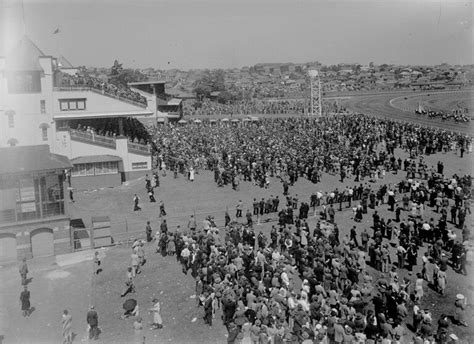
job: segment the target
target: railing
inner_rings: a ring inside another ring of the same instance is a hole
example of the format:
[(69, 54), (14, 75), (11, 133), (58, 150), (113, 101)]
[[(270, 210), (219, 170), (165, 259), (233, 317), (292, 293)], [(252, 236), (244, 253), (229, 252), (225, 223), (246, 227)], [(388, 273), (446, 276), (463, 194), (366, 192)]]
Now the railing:
[(87, 143), (91, 143), (111, 148), (116, 149), (116, 140), (113, 138), (108, 137), (95, 134), (92, 134), (87, 132), (83, 132), (71, 129), (70, 132), (71, 140), (79, 141)]
[(137, 154), (146, 155), (150, 155), (150, 148), (146, 145), (139, 144), (130, 142), (127, 142), (128, 152)]
[(57, 217), (65, 214), (64, 200), (59, 200), (55, 201), (44, 201), (41, 203), (36, 202), (34, 205), (34, 211), (22, 212), (19, 204), (16, 205), (15, 209), (7, 209), (0, 212), (0, 225), (6, 225), (4, 224), (41, 220)]
[(54, 87), (53, 90), (56, 91), (89, 91), (122, 101), (145, 109), (147, 105), (141, 102), (109, 93), (108, 93), (104, 90), (100, 90), (92, 87), (86, 86), (62, 86), (60, 87)]

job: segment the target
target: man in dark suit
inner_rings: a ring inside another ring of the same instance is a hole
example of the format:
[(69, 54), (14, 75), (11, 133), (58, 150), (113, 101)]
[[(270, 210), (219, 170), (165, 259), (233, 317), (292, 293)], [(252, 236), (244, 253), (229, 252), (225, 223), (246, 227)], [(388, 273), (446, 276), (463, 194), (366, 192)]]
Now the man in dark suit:
[(260, 216), (263, 216), (265, 207), (265, 201), (263, 197), (259, 203), (259, 210)]
[(94, 306), (91, 306), (90, 309), (87, 314), (87, 322), (89, 326), (89, 339), (92, 339), (97, 340), (99, 335), (98, 324), (98, 315), (94, 308)]
[(255, 199), (257, 198), (254, 198), (253, 203), (253, 215), (258, 215), (259, 211), (259, 202)]

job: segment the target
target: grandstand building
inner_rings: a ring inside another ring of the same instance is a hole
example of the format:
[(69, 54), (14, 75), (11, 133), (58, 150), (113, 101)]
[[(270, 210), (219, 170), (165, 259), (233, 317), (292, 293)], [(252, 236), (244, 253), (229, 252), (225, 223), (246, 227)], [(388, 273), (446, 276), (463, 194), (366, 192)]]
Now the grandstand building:
[[(123, 119), (128, 118), (148, 118), (167, 117), (158, 110), (157, 102), (152, 100), (131, 99), (118, 92), (113, 94), (104, 89), (87, 85), (71, 85), (70, 78), (74, 68), (64, 57), (57, 58), (45, 54), (25, 35), (14, 49), (5, 57), (0, 57), (0, 147), (20, 146), (49, 145), (51, 153), (66, 156), (74, 164), (71, 173), (71, 186), (78, 190), (119, 185), (123, 181), (141, 176), (151, 171), (151, 154), (148, 146), (131, 141), (123, 135)], [(70, 121), (99, 119), (119, 118), (119, 132), (114, 135), (100, 135), (92, 130), (74, 130), (68, 125)]]
[[(153, 91), (145, 98), (127, 88), (119, 89), (107, 85), (83, 83), (74, 84), (77, 70), (63, 57), (58, 58), (44, 54), (26, 35), (12, 51), (0, 59), (0, 162), (0, 254), (0, 263), (25, 258), (49, 256), (73, 251), (73, 245), (68, 208), (69, 191), (91, 189), (120, 185), (123, 181), (143, 176), (151, 170), (152, 166), (150, 147), (124, 136), (124, 122), (130, 118), (145, 119), (169, 118), (180, 118), (181, 101), (169, 99), (164, 95), (164, 83), (156, 83), (148, 85)], [(118, 121), (117, 133), (96, 132), (95, 128), (75, 127), (69, 124), (85, 121), (103, 120), (110, 118)]]

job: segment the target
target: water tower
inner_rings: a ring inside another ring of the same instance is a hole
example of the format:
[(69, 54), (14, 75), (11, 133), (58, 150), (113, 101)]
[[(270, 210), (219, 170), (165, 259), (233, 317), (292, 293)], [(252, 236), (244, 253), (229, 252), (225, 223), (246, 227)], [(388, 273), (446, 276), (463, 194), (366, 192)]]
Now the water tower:
[(310, 99), (310, 109), (309, 114), (313, 116), (321, 116), (322, 114), (321, 86), (318, 70), (308, 70), (308, 74), (310, 81), (310, 92), (311, 90)]

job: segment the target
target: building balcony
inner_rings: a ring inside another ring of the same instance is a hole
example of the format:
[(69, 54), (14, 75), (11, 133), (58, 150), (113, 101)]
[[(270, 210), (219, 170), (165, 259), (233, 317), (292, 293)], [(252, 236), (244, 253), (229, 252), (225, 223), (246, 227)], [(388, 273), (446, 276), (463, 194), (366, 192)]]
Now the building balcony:
[(131, 142), (127, 142), (128, 152), (131, 153), (148, 156), (151, 155), (150, 149), (149, 146)]
[(88, 86), (62, 86), (58, 87), (54, 87), (52, 91), (59, 92), (84, 91), (88, 91), (92, 92), (112, 98), (118, 100), (137, 106), (141, 108), (146, 109), (147, 105), (146, 102), (142, 102), (118, 95), (102, 90)]
[(84, 132), (72, 129), (69, 130), (70, 134), (71, 140), (92, 144), (109, 148), (116, 149), (116, 142), (115, 138), (94, 134), (88, 132)]

